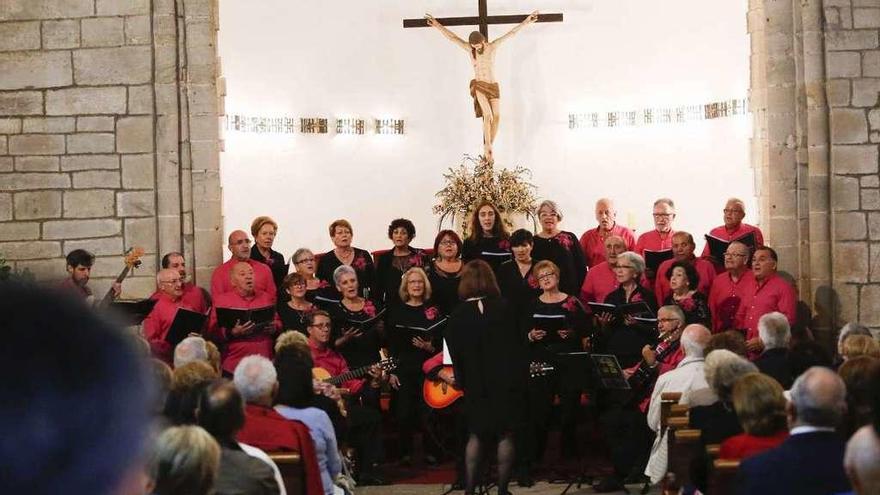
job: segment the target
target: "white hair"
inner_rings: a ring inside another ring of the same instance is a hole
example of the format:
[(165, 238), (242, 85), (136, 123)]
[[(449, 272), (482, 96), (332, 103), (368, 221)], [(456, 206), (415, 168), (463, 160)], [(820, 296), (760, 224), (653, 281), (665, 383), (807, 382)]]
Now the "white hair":
[(710, 387), (721, 400), (728, 400), (731, 394), (733, 385), (739, 377), (751, 372), (757, 372), (758, 368), (753, 363), (729, 350), (723, 349), (714, 349), (706, 357), (704, 365), (704, 371), (706, 380)]
[(869, 328), (857, 322), (849, 322), (840, 329), (838, 337), (838, 346), (841, 346), (846, 337), (850, 335), (862, 335), (873, 336)]
[(277, 380), (277, 373), (275, 367), (269, 359), (259, 355), (251, 355), (242, 359), (236, 367), (234, 373), (233, 382), (246, 402), (254, 402), (271, 394)]
[(625, 251), (617, 256), (618, 264), (622, 258), (630, 262), (634, 268), (635, 272), (639, 275), (643, 274), (645, 270), (645, 262), (643, 257), (636, 253), (631, 251)]
[(207, 342), (201, 337), (195, 336), (191, 336), (183, 339), (176, 347), (174, 351), (174, 359), (173, 357), (174, 369), (195, 361), (208, 361), (208, 355)]
[(790, 327), (787, 317), (783, 314), (779, 312), (771, 312), (760, 317), (758, 324), (759, 336), (766, 349), (783, 348), (787, 347), (791, 336)]
[(703, 357), (703, 352), (711, 337), (711, 333), (707, 328), (702, 325), (697, 324), (693, 324), (687, 326), (682, 333), (680, 340), (681, 347), (687, 357)]
[(348, 265), (343, 264), (335, 269), (332, 276), (334, 284), (338, 286), (340, 284), (341, 280), (344, 275), (351, 275), (358, 277), (355, 269)]
[(880, 492), (880, 451), (880, 438), (870, 424), (859, 429), (850, 439), (847, 444), (844, 460), (844, 467), (857, 493), (875, 494)]
[(823, 427), (835, 427), (840, 421), (846, 409), (846, 387), (841, 377), (828, 368), (813, 366), (798, 377), (793, 384), (790, 390), (791, 402), (796, 411), (798, 424)]

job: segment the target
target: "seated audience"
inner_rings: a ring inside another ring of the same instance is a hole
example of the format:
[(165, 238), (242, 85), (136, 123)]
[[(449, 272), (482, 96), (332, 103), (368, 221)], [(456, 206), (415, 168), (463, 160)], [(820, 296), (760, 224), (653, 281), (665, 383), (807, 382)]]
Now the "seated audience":
[(724, 271), (719, 273), (713, 281), (709, 294), (709, 307), (713, 322), (713, 330), (717, 332), (745, 327), (741, 322), (735, 320), (745, 295), (747, 288), (753, 286), (754, 275), (749, 266), (751, 255), (749, 248), (740, 242), (732, 242), (728, 247), (724, 255), (723, 265)]
[(285, 264), (285, 257), (280, 253), (272, 249), (278, 228), (277, 223), (271, 218), (267, 216), (259, 216), (252, 221), (251, 228), (251, 233), (254, 239), (254, 243), (250, 252), (250, 259), (265, 264), (270, 270), (275, 288), (279, 289), (282, 281), (287, 274), (289, 266)]
[(880, 394), (880, 359), (866, 356), (859, 356), (847, 360), (838, 368), (838, 373), (846, 385), (847, 397), (847, 409), (843, 424), (840, 430), (844, 435), (849, 436), (861, 427), (870, 424), (874, 413), (873, 406), (873, 394)]
[(282, 451), (300, 453), (304, 468), (306, 493), (314, 495), (323, 493), (320, 472), (315, 451), (308, 428), (301, 422), (284, 418), (272, 408), (275, 396), (279, 387), (275, 368), (271, 361), (261, 356), (252, 355), (239, 362), (234, 374), (234, 383), (246, 403), (244, 425), (237, 435), (237, 440), (251, 446), (271, 452)]
[[(750, 233), (754, 233), (756, 247), (764, 245), (764, 241), (762, 233), (758, 227), (744, 223), (745, 211), (744, 202), (737, 198), (729, 198), (726, 203), (723, 212), (723, 216), (724, 224), (709, 231), (709, 235), (727, 241), (732, 241), (738, 239)], [(702, 258), (708, 258), (720, 268), (720, 266), (723, 260), (716, 260), (712, 259), (707, 244), (702, 253)]]
[(672, 370), (659, 376), (654, 386), (648, 411), (647, 420), (648, 425), (657, 435), (654, 442), (645, 472), (654, 484), (658, 483), (666, 473), (668, 462), (668, 443), (665, 431), (660, 430), (660, 414), (661, 394), (668, 392), (681, 392), (684, 404), (689, 390), (698, 390), (708, 387), (704, 372), (704, 349), (711, 337), (711, 332), (704, 326), (697, 324), (692, 324), (685, 327), (680, 339), (680, 345), (684, 354), (684, 359)]
[(612, 200), (607, 198), (600, 198), (595, 204), (595, 217), (599, 224), (596, 228), (584, 232), (579, 240), (590, 271), (596, 266), (606, 261), (607, 257), (606, 243), (610, 237), (617, 237), (622, 241), (623, 247), (620, 252), (627, 251), (633, 251), (635, 247), (635, 239), (632, 231), (616, 222), (617, 211)]
[(813, 367), (797, 378), (791, 388), (791, 400), (787, 409), (790, 428), (790, 437), (777, 447), (744, 460), (740, 464), (739, 475), (741, 480), (739, 493), (753, 495), (791, 493), (802, 495), (821, 495), (848, 491), (850, 486), (843, 468), (845, 442), (834, 430), (841, 420), (846, 408), (844, 383), (834, 372), (826, 368)]
[(236, 440), (236, 436), (244, 425), (245, 419), (243, 399), (233, 384), (226, 380), (219, 379), (207, 385), (201, 392), (196, 411), (197, 423), (215, 438), (221, 449), (220, 462), (215, 488), (216, 494), (279, 494), (281, 489), (272, 465), (266, 462), (267, 456), (262, 459), (247, 452)]
[(706, 356), (704, 365), (706, 382), (714, 394), (716, 401), (710, 405), (690, 407), (689, 415), (691, 428), (700, 429), (702, 442), (707, 445), (720, 442), (729, 437), (742, 432), (741, 427), (732, 403), (732, 390), (735, 383), (739, 378), (747, 373), (759, 371), (755, 365), (730, 351), (723, 349), (718, 349), (713, 351)]
[(153, 398), (148, 372), (148, 360), (139, 356), (122, 329), (98, 317), (81, 301), (61, 293), (5, 281), (0, 283), (0, 333), (3, 337), (0, 354), (0, 387), (5, 397), (0, 403), (0, 467), (0, 494), (71, 494), (108, 495), (118, 493), (128, 474), (137, 468), (142, 459)]
[(791, 369), (791, 374), (794, 378), (799, 376), (808, 369), (814, 366), (819, 366), (831, 368), (833, 363), (831, 354), (820, 343), (813, 341), (803, 340), (791, 344), (789, 350), (788, 357)]
[(219, 377), (214, 369), (206, 361), (194, 361), (173, 369), (171, 388), (165, 404), (164, 416), (174, 425), (195, 424), (195, 411), (201, 389), (209, 383)]
[(197, 426), (179, 426), (166, 429), (158, 437), (153, 448), (149, 463), (153, 495), (209, 495), (215, 493), (214, 486), (219, 469), (221, 452), (218, 444), (214, 438), (202, 428)]
[(177, 368), (194, 361), (201, 361), (208, 362), (208, 349), (207, 342), (204, 338), (196, 336), (190, 336), (185, 338), (175, 347), (174, 351), (173, 366)]
[(251, 259), (251, 242), (246, 233), (240, 230), (231, 232), (228, 238), (228, 248), (232, 255), (230, 259), (216, 268), (212, 274), (211, 283), (211, 296), (214, 301), (219, 295), (233, 290), (230, 274), (236, 264), (241, 262), (249, 264), (253, 270), (254, 285), (259, 291), (267, 293), (272, 300), (276, 298), (276, 288), (271, 269), (264, 263)]
[(762, 315), (775, 311), (783, 313), (788, 320), (790, 325), (794, 325), (796, 321), (796, 315), (797, 295), (794, 288), (785, 280), (777, 274), (778, 256), (772, 248), (765, 246), (757, 249), (753, 255), (752, 268), (754, 279), (745, 289), (743, 301), (740, 305), (736, 319), (737, 323), (746, 328), (746, 342), (749, 352), (750, 359), (756, 358), (762, 350), (758, 330), (758, 321)]
[(581, 287), (587, 271), (586, 261), (577, 237), (574, 233), (561, 230), (559, 224), (563, 218), (562, 212), (554, 201), (543, 200), (536, 211), (541, 230), (534, 235), (532, 256), (535, 261), (549, 260), (556, 264), (560, 273), (559, 282), (560, 290), (568, 294), (578, 294)]
[(211, 311), (207, 332), (213, 339), (226, 344), (221, 366), (223, 372), (231, 375), (240, 360), (247, 355), (255, 354), (270, 358), (272, 357), (273, 338), (282, 326), (276, 312), (272, 321), (260, 326), (251, 321), (238, 321), (231, 327), (223, 327), (217, 316), (217, 308), (256, 309), (275, 306), (274, 295), (260, 290), (255, 285), (253, 268), (248, 263), (240, 262), (235, 264), (230, 273), (232, 290), (215, 296), (214, 301), (215, 305)]
[(788, 357), (788, 346), (791, 336), (789, 322), (784, 314), (777, 312), (772, 312), (762, 316), (759, 320), (758, 329), (763, 351), (754, 361), (755, 364), (761, 372), (774, 378), (786, 390), (790, 388), (794, 379), (791, 373), (791, 368)]
[(874, 337), (863, 335), (849, 335), (843, 340), (842, 347), (842, 351), (841, 355), (844, 361), (861, 356), (866, 356), (874, 358), (880, 358), (880, 345)]
[(850, 335), (861, 335), (872, 336), (872, 333), (869, 328), (857, 322), (849, 322), (840, 329), (837, 340), (837, 355), (842, 357), (843, 351), (843, 341)]
[(747, 353), (744, 336), (741, 332), (734, 330), (728, 330), (714, 334), (707, 347), (705, 352), (707, 356), (711, 351), (718, 349), (726, 349), (742, 357), (746, 357)]
[[(689, 289), (701, 293), (704, 305), (711, 290), (711, 285), (716, 276), (716, 270), (712, 263), (702, 258), (698, 258), (694, 255), (695, 243), (691, 234), (679, 230), (672, 235), (672, 249), (674, 257), (661, 263), (658, 268), (654, 289), (659, 304), (664, 304), (672, 293), (670, 285), (671, 270), (674, 264), (681, 266), (690, 265), (695, 273), (691, 275)], [(711, 325), (711, 321), (706, 321), (705, 325)]]
[(853, 495), (874, 495), (880, 493), (880, 451), (880, 439), (877, 431), (870, 426), (863, 426), (852, 436), (847, 444), (844, 459), (844, 466), (848, 477), (853, 487)]
[(744, 432), (726, 439), (722, 442), (718, 457), (724, 459), (743, 459), (775, 447), (783, 442), (788, 436), (786, 409), (786, 402), (781, 385), (774, 379), (761, 373), (748, 373), (738, 379), (734, 385), (732, 394), (735, 411)]
[(151, 412), (156, 416), (160, 416), (163, 414), (165, 405), (170, 392), (173, 378), (173, 370), (163, 361), (152, 357), (150, 364), (155, 389), (154, 406)]
[(318, 408), (312, 407), (311, 402), (314, 393), (312, 382), (311, 370), (307, 364), (294, 359), (281, 359), (276, 364), (278, 368), (278, 374), (282, 378), (279, 383), (275, 409), (283, 418), (300, 421), (307, 426), (314, 444), (324, 495), (334, 494), (334, 478), (341, 473), (342, 465), (332, 424), (327, 414)]

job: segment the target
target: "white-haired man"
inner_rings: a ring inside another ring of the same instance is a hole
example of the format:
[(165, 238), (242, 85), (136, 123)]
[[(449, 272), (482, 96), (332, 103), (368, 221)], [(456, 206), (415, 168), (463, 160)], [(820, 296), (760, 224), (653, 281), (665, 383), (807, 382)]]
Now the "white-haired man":
[(175, 347), (173, 361), (174, 368), (178, 368), (192, 362), (199, 361), (209, 362), (209, 357), (207, 343), (202, 337), (196, 336), (189, 336), (184, 339)]
[(580, 243), (587, 262), (587, 266), (591, 269), (595, 266), (606, 261), (606, 241), (613, 236), (619, 237), (624, 242), (624, 249), (620, 252), (633, 250), (635, 246), (635, 239), (632, 231), (616, 222), (617, 211), (613, 201), (608, 198), (601, 198), (595, 204), (595, 217), (599, 225), (595, 228), (584, 232), (580, 239)]
[(870, 495), (880, 493), (880, 440), (876, 431), (872, 426), (868, 425), (861, 428), (851, 437), (847, 444), (844, 460), (845, 470), (852, 484), (853, 492), (857, 495)]
[(697, 324), (692, 324), (685, 327), (680, 339), (680, 344), (684, 354), (684, 359), (672, 370), (659, 376), (653, 390), (647, 417), (648, 426), (657, 434), (645, 472), (650, 478), (652, 483), (658, 483), (666, 473), (667, 467), (668, 446), (665, 431), (660, 431), (660, 397), (665, 392), (682, 392), (682, 397), (686, 397), (689, 391), (708, 388), (704, 372), (704, 350), (711, 337), (711, 332), (704, 326)]
[(788, 356), (788, 346), (791, 336), (790, 327), (787, 317), (779, 312), (772, 312), (762, 316), (758, 323), (759, 337), (764, 349), (761, 355), (753, 361), (761, 372), (770, 376), (777, 380), (784, 389), (789, 389), (793, 383)]
[[(207, 307), (191, 304), (183, 299), (183, 281), (178, 271), (173, 269), (161, 269), (156, 276), (157, 286), (156, 303), (148, 316), (143, 320), (143, 335), (150, 344), (153, 355), (171, 365), (172, 361), (173, 343), (166, 340), (168, 334), (179, 308), (203, 314), (207, 311)], [(192, 331), (200, 331), (202, 328), (193, 328)]]
[(846, 393), (845, 384), (839, 376), (831, 370), (823, 367), (812, 367), (795, 380), (790, 392), (791, 398), (787, 410), (790, 432), (789, 438), (777, 447), (746, 459), (740, 465), (739, 474), (741, 479), (739, 493), (753, 495), (789, 493), (803, 495), (814, 495), (845, 492), (851, 489), (844, 470), (843, 463), (845, 443), (834, 429), (840, 422), (846, 409)]

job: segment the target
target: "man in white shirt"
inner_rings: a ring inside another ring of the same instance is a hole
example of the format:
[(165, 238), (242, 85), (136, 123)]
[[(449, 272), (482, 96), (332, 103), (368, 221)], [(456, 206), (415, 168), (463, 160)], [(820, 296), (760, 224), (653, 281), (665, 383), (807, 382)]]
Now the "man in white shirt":
[(683, 399), (690, 390), (708, 388), (704, 373), (704, 350), (711, 337), (711, 332), (704, 326), (697, 324), (692, 324), (685, 328), (679, 341), (685, 357), (675, 368), (659, 376), (654, 387), (647, 416), (648, 425), (657, 435), (654, 442), (645, 472), (651, 479), (651, 483), (655, 484), (659, 482), (665, 474), (667, 469), (667, 443), (665, 430), (661, 431), (660, 418), (660, 396), (665, 392), (682, 392)]

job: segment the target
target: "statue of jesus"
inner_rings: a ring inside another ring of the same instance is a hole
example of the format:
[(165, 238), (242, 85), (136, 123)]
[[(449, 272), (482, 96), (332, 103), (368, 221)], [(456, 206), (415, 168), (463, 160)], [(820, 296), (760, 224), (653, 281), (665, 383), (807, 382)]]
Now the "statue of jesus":
[(470, 83), (470, 93), (473, 98), (476, 117), (483, 119), (484, 157), (490, 164), (494, 162), (492, 148), (493, 143), (497, 133), (500, 118), (499, 107), (500, 90), (494, 75), (494, 62), (496, 49), (500, 43), (510, 38), (526, 25), (536, 22), (538, 17), (538, 11), (534, 11), (521, 23), (512, 28), (508, 33), (490, 42), (478, 31), (471, 32), (467, 42), (458, 37), (429, 14), (425, 15), (428, 25), (437, 29), (447, 38), (468, 52), (474, 69), (475, 77)]

